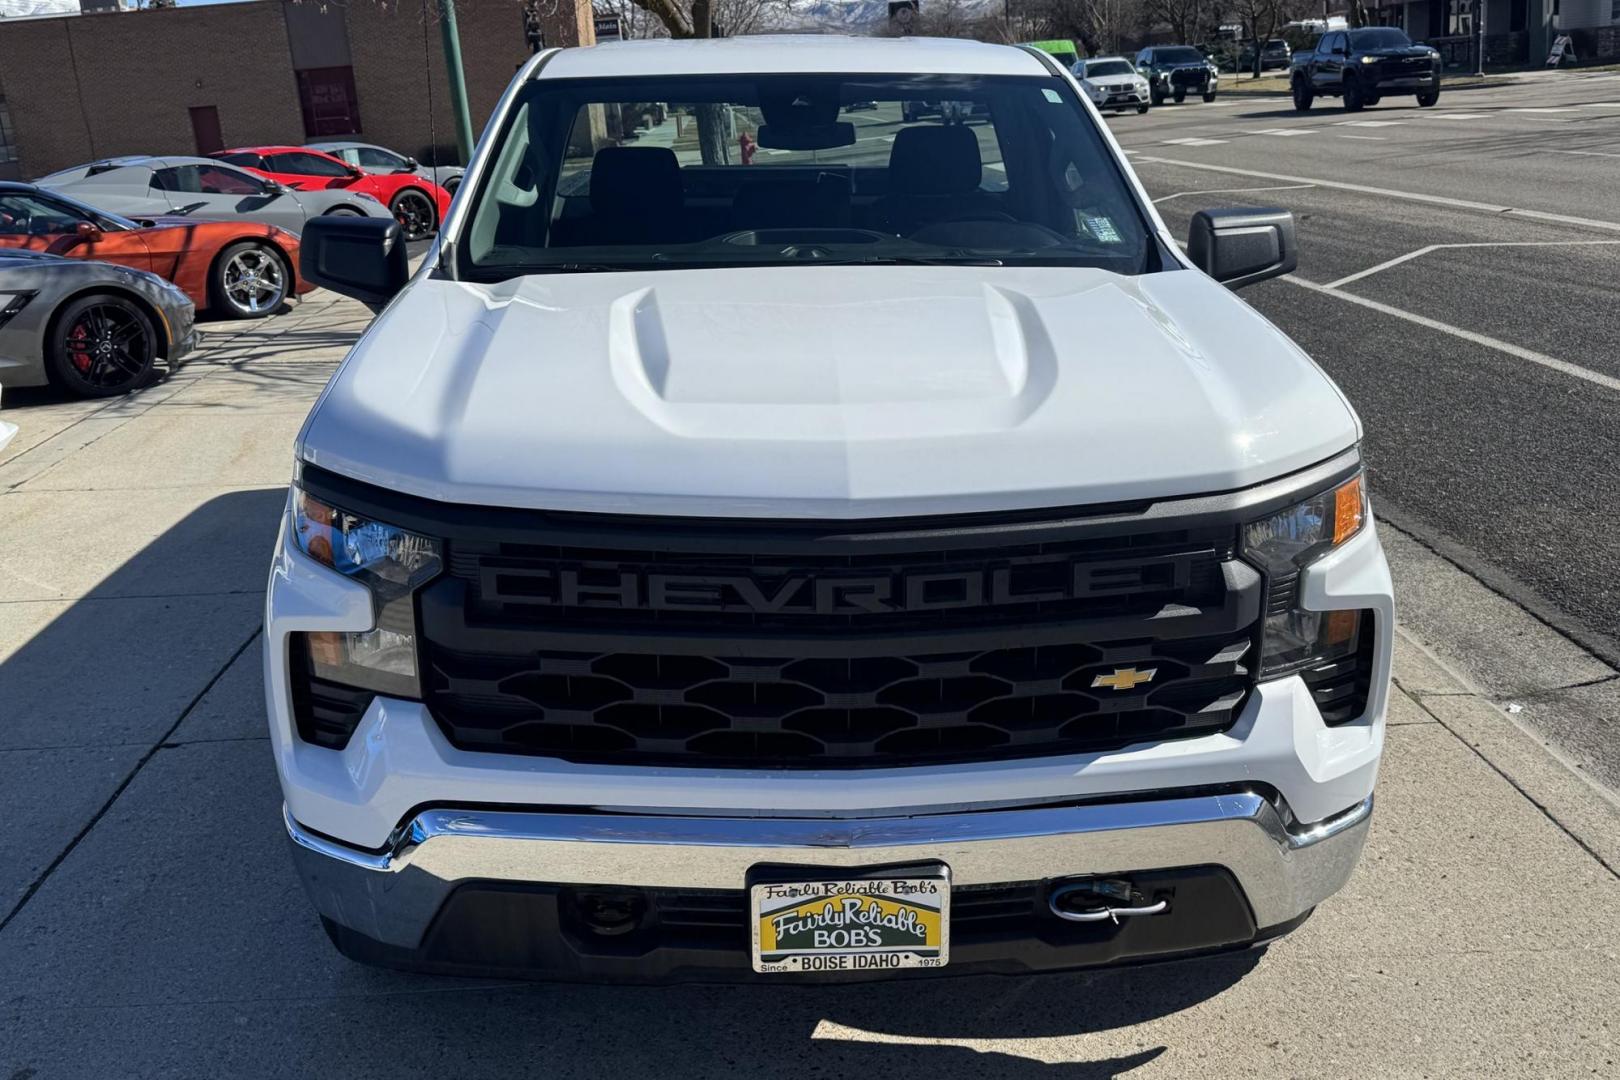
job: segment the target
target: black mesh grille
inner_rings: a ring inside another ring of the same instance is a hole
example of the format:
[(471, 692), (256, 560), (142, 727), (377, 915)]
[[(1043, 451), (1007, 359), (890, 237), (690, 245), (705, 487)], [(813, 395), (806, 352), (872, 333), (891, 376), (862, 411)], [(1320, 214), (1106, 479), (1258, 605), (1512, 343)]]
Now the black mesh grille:
[(651, 762), (702, 759), (708, 764), (809, 763), (825, 766), (884, 766), (918, 761), (1085, 751), (1224, 730), (1247, 695), (1249, 637), (1245, 634), (1167, 642), (1137, 641), (1061, 644), (951, 653), (811, 658), (542, 651), (523, 658), (478, 657), (431, 650), (428, 701), (458, 744), (468, 748)]
[(656, 529), (622, 545), (549, 544), (474, 537), (449, 543), (447, 575), (419, 594), (425, 700), (453, 743), (467, 749), (633, 764), (850, 768), (1095, 751), (1225, 730), (1234, 720), (1253, 682), (1249, 666), (1260, 594), (1258, 575), (1233, 559), (1234, 528), (1147, 531), (1032, 528), (1022, 523), (966, 543), (928, 532), (909, 546), (904, 535), (767, 536), (745, 529), (695, 544), (663, 543)]

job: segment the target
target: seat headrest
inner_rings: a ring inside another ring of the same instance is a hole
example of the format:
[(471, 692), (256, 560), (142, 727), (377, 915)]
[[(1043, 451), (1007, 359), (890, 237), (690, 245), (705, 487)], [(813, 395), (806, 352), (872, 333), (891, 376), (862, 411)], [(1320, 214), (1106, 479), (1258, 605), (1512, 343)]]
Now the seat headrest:
[(594, 154), (589, 184), (589, 196), (593, 212), (598, 215), (630, 215), (641, 218), (681, 212), (684, 204), (682, 178), (676, 154), (668, 147), (604, 147)]
[(907, 127), (900, 130), (892, 146), (889, 161), (889, 189), (891, 193), (918, 195), (950, 195), (963, 194), (978, 189), (982, 179), (982, 162), (978, 141), (974, 131), (965, 125)]

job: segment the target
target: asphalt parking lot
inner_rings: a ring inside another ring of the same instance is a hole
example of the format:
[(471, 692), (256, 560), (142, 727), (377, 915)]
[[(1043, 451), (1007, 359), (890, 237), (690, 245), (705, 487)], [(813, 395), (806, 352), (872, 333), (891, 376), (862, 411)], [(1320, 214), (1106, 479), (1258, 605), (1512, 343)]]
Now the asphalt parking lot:
[[(907, 1071), (930, 1076), (1606, 1076), (1620, 1071), (1620, 804), (1612, 794), (1620, 753), (1615, 605), (1620, 316), (1614, 304), (1620, 241), (1620, 158), (1574, 157), (1567, 184), (1550, 163), (1565, 138), (1620, 155), (1619, 81), (1594, 78), (1457, 94), (1426, 115), (1393, 102), (1362, 114), (1377, 142), (1337, 137), (1337, 108), (1283, 117), (1281, 101), (1187, 106), (1111, 122), (1175, 231), (1202, 205), (1273, 203), (1296, 211), (1303, 253), (1296, 281), (1269, 282), (1244, 295), (1321, 361), (1360, 407), (1403, 620), (1388, 741), (1372, 837), (1351, 885), (1294, 934), (1264, 951), (1154, 967), (1023, 980), (987, 978), (829, 988), (619, 988), (505, 984), (406, 976), (353, 966), (330, 950), (288, 865), (264, 726), (257, 648), (264, 575), (302, 416), (367, 319), (359, 306), (319, 292), (261, 324), (207, 324), (201, 351), (167, 381), (115, 403), (70, 403), (40, 392), (6, 394), (6, 415), (22, 432), (0, 459), (0, 928), (0, 1078), (192, 1076), (739, 1076)], [(1493, 115), (1528, 101), (1577, 112)], [(1247, 135), (1246, 128), (1300, 129), (1309, 135)], [(1437, 119), (1464, 106), (1486, 120)]]

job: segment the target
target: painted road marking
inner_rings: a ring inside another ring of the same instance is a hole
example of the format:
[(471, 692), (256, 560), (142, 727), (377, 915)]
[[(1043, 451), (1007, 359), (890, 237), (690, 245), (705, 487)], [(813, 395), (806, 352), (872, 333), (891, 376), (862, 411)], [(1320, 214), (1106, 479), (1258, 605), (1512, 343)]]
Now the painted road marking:
[(1316, 133), (1316, 129), (1292, 129), (1274, 128), (1247, 131), (1247, 134), (1260, 135), (1269, 135), (1285, 137), (1312, 134)]
[(1620, 101), (1614, 102), (1605, 102), (1585, 103), (1579, 107), (1587, 108), (1620, 109)]
[(1433, 113), (1425, 115), (1428, 119), (1445, 120), (1471, 120), (1484, 119), (1488, 118), (1489, 114), (1451, 113)]
[(1565, 106), (1561, 107), (1517, 107), (1503, 110), (1509, 112), (1539, 114), (1566, 113), (1578, 111), (1579, 106)]
[(1588, 246), (1609, 246), (1620, 245), (1620, 240), (1586, 240), (1579, 241), (1472, 242), (1432, 244), (1386, 261), (1361, 271), (1320, 286), (1323, 290), (1333, 290), (1438, 250), (1471, 248), (1524, 247)]
[(1403, 121), (1360, 120), (1339, 121), (1336, 126), (1347, 126), (1370, 127), (1374, 128), (1392, 126), (1398, 126), (1406, 122)]
[(1322, 295), (1334, 297), (1399, 319), (1462, 339), (1594, 384), (1620, 393), (1620, 379), (1497, 339), (1346, 292), (1333, 290), (1290, 274), (1280, 279)]
[(1569, 150), (1555, 149), (1550, 152), (1570, 155), (1585, 156), (1595, 156), (1611, 158), (1620, 158), (1620, 153), (1593, 151)]
[(1339, 134), (1338, 137), (1347, 139), (1351, 139), (1371, 141), (1386, 141), (1385, 137), (1369, 136), (1346, 134)]
[(1559, 223), (1620, 233), (1620, 222), (1605, 221), (1522, 208), (1516, 208), (1421, 193), (1403, 191), (1322, 179), (1270, 173), (1247, 169), (1174, 159), (1142, 156), (1140, 162), (1167, 165), (1284, 182), (1306, 184), (1385, 197)]
[(1221, 144), (1227, 142), (1227, 140), (1221, 139), (1210, 139), (1202, 138), (1188, 137), (1168, 140), (1164, 140), (1166, 144), (1171, 145), (1194, 146), (1201, 146)]
[(1204, 195), (1222, 193), (1243, 193), (1302, 189), (1314, 187), (1309, 183), (1277, 186), (1195, 190), (1178, 192), (1154, 199), (1155, 204), (1190, 195)]

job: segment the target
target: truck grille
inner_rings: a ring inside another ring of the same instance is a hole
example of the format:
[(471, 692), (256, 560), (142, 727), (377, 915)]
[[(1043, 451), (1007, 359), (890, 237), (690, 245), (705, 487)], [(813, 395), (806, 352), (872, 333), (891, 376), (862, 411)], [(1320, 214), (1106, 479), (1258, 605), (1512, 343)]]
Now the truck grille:
[[(523, 657), (478, 657), (431, 649), (428, 700), (454, 742), (467, 749), (556, 754), (577, 759), (728, 765), (892, 766), (921, 762), (1109, 749), (1145, 740), (1208, 734), (1230, 726), (1249, 689), (1245, 661), (1252, 642), (1246, 634), (1161, 641), (1074, 643), (937, 654), (805, 658), (543, 650)], [(1151, 682), (1115, 690), (1133, 677), (1119, 672), (1152, 673)]]
[(442, 540), (447, 571), (415, 594), (423, 700), (451, 743), (460, 749), (634, 765), (835, 769), (1094, 752), (1221, 731), (1233, 725), (1251, 691), (1263, 588), (1258, 572), (1236, 558), (1237, 518), (1156, 516), (1144, 505), (1098, 507), (1065, 517), (1063, 510), (852, 522), (713, 520), (554, 513), (448, 505), (385, 492), (305, 466), (304, 486), (337, 504)]

